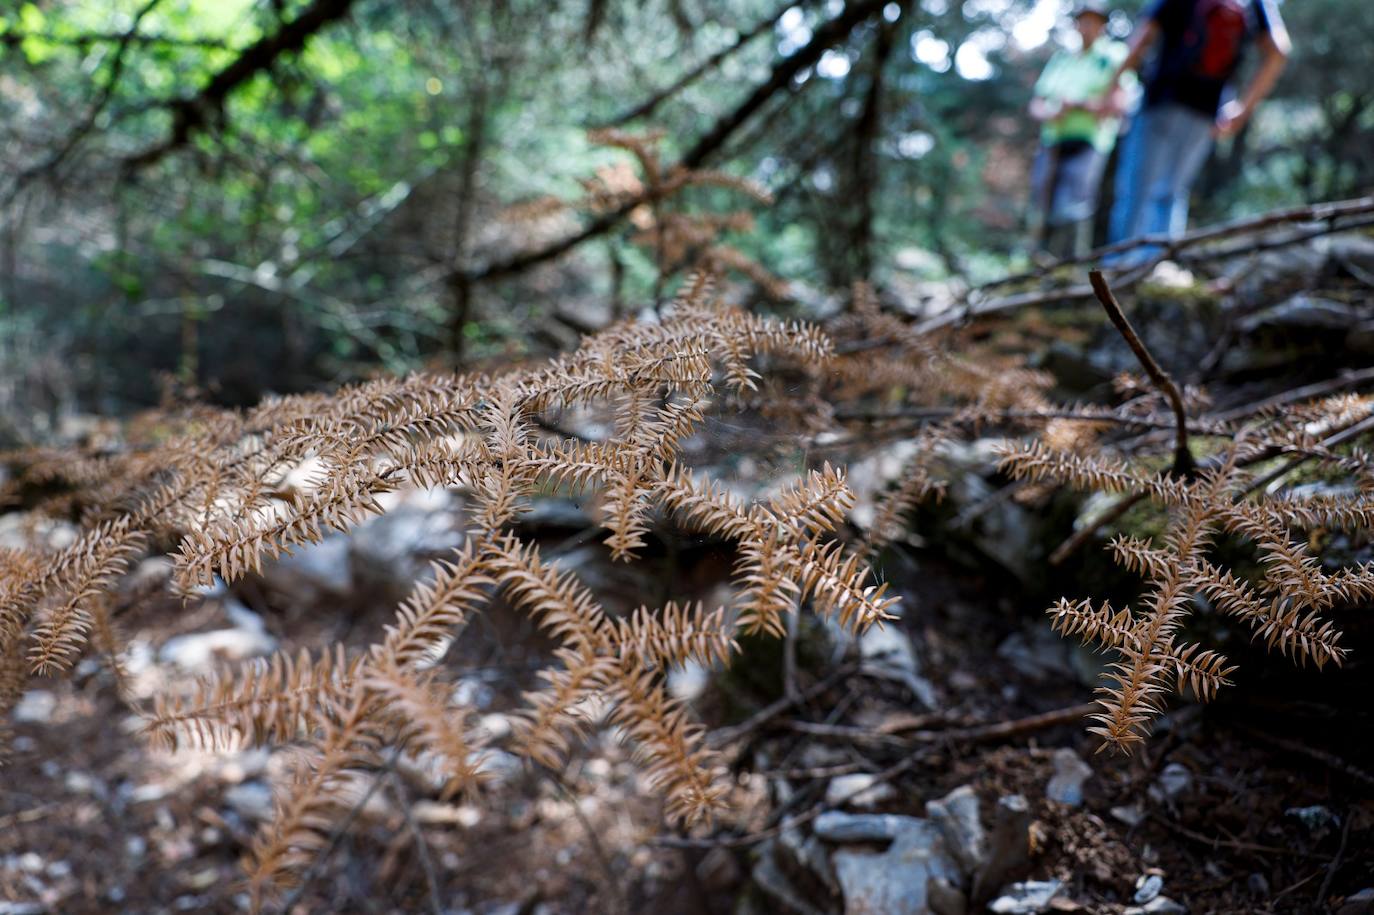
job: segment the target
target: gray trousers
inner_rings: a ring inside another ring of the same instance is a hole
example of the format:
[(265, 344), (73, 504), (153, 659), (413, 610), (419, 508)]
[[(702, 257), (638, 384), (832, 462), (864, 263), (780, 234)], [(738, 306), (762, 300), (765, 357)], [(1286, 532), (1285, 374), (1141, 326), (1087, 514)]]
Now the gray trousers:
[(1037, 248), (1043, 248), (1053, 240), (1055, 248), (1068, 247), (1055, 253), (1085, 253), (1091, 245), (1092, 220), (1096, 211), (1099, 187), (1108, 157), (1088, 143), (1073, 142), (1041, 147), (1034, 162), (1031, 177), (1031, 217), (1030, 222), (1032, 241)]

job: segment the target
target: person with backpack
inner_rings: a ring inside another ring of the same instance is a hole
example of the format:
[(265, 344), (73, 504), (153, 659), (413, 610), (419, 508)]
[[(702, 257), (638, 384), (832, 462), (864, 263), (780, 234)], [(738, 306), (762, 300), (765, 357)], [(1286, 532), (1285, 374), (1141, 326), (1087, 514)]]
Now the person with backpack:
[[(1287, 62), (1292, 46), (1274, 0), (1155, 0), (1130, 40), (1130, 52), (1118, 70), (1118, 76), (1139, 68), (1147, 53), (1158, 44), (1158, 50), (1143, 76), (1143, 100), (1123, 140), (1118, 159), (1109, 243), (1145, 236), (1179, 237), (1186, 230), (1190, 191), (1216, 139), (1230, 137), (1240, 130), (1276, 83)], [(1261, 60), (1255, 74), (1238, 96), (1231, 85), (1250, 42), (1258, 45)], [(1154, 252), (1141, 249), (1125, 260), (1147, 260)]]
[(1110, 11), (1101, 0), (1084, 0), (1074, 8), (1074, 19), (1079, 38), (1078, 47), (1061, 49), (1051, 57), (1035, 85), (1029, 108), (1030, 116), (1041, 124), (1041, 144), (1032, 168), (1030, 217), (1031, 243), (1036, 253), (1083, 254), (1090, 248), (1092, 226), (1102, 174), (1118, 133), (1126, 95), (1116, 87), (1118, 68), (1129, 52), (1126, 45), (1105, 33)]

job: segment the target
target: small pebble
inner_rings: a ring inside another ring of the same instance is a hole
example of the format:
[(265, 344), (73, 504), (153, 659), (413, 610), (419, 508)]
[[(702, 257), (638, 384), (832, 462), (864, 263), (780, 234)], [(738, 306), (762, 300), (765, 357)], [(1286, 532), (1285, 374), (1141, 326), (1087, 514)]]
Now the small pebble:
[(1193, 781), (1192, 773), (1184, 766), (1178, 763), (1170, 763), (1164, 768), (1152, 789), (1158, 789), (1163, 798), (1174, 799), (1185, 793), (1191, 788)]
[(987, 906), (989, 910), (1004, 915), (1033, 915), (1046, 911), (1064, 884), (1058, 880), (1050, 881), (1030, 881), (1015, 883), (1005, 888), (1005, 892)]
[(1145, 817), (1144, 813), (1138, 804), (1128, 806), (1118, 806), (1110, 808), (1110, 812), (1113, 817), (1119, 821), (1131, 827), (1137, 826), (1144, 821)]
[(1093, 770), (1072, 749), (1062, 748), (1054, 753), (1053, 760), (1054, 772), (1046, 788), (1047, 799), (1072, 807), (1080, 807), (1084, 801), (1083, 784), (1093, 774)]
[(1326, 807), (1318, 805), (1290, 808), (1285, 811), (1285, 815), (1299, 820), (1310, 833), (1321, 834), (1334, 827), (1339, 827), (1340, 823), (1339, 817)]
[(826, 803), (831, 806), (843, 805), (858, 808), (871, 807), (894, 796), (894, 789), (888, 783), (874, 784), (874, 776), (870, 774), (856, 773), (834, 777), (827, 786)]
[(1368, 915), (1374, 911), (1374, 888), (1366, 888), (1346, 897), (1341, 905), (1336, 911), (1336, 915)]
[(18, 723), (35, 723), (39, 724), (48, 722), (56, 708), (57, 702), (56, 696), (51, 692), (44, 690), (29, 690), (14, 707), (11, 713), (12, 720)]
[(1154, 875), (1143, 875), (1136, 881), (1136, 890), (1133, 899), (1136, 904), (1143, 905), (1150, 902), (1160, 895), (1163, 887), (1163, 878), (1156, 874)]

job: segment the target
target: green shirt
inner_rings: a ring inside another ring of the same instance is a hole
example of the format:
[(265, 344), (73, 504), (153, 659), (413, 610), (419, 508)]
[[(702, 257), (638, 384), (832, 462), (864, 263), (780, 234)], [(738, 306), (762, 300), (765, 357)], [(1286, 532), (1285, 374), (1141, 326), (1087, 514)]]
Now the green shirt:
[[(1126, 44), (1103, 35), (1086, 51), (1060, 50), (1050, 59), (1034, 88), (1034, 95), (1053, 103), (1081, 103), (1104, 97), (1112, 87), (1111, 81), (1116, 69), (1129, 53)], [(1114, 145), (1121, 120), (1115, 117), (1099, 117), (1090, 112), (1074, 110), (1043, 123), (1041, 141), (1048, 146), (1074, 140), (1090, 142), (1101, 152), (1109, 152)], [(1122, 81), (1123, 85), (1134, 84), (1134, 74), (1127, 74)]]

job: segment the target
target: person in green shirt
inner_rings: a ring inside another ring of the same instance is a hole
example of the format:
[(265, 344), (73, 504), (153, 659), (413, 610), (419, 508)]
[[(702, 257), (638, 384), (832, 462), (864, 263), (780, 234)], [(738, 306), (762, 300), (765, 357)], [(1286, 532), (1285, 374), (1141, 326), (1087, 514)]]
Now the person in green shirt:
[(1029, 109), (1030, 115), (1041, 124), (1041, 141), (1031, 175), (1031, 242), (1035, 252), (1061, 255), (1086, 253), (1091, 244), (1092, 218), (1096, 210), (1098, 190), (1106, 162), (1115, 143), (1130, 86), (1118, 78), (1118, 69), (1129, 53), (1126, 45), (1105, 34), (1109, 13), (1104, 3), (1088, 0), (1079, 4), (1073, 13), (1081, 44), (1077, 49), (1060, 49), (1050, 60), (1036, 83)]

